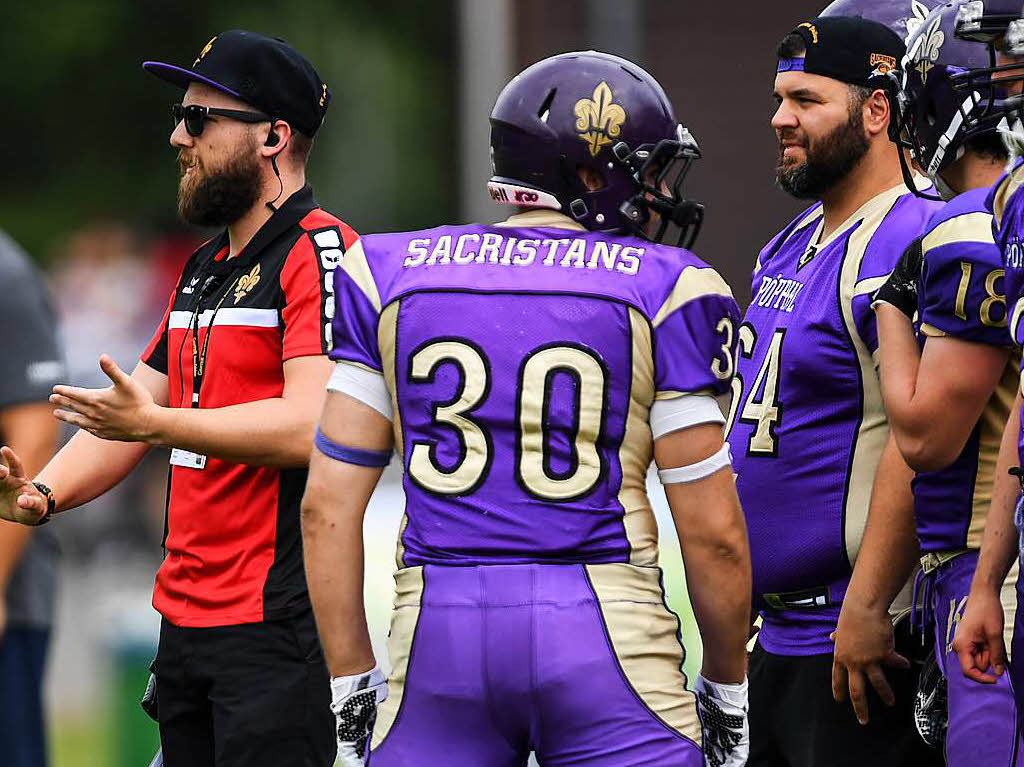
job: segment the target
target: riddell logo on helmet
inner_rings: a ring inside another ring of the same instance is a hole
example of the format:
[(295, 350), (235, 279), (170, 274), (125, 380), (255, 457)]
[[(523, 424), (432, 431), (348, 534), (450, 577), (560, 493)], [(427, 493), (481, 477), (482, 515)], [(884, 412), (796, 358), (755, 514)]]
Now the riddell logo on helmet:
[[(539, 202), (541, 196), (536, 192), (531, 190), (519, 188), (511, 190), (504, 186), (493, 184), (488, 189), (493, 201), (500, 203), (530, 204)], [(509, 193), (511, 191), (511, 198)]]

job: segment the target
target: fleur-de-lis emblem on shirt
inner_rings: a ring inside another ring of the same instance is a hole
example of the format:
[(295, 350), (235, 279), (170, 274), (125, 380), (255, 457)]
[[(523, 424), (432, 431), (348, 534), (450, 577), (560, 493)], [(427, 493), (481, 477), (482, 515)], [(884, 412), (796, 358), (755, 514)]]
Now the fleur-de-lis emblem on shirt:
[(606, 82), (601, 82), (595, 88), (592, 99), (581, 99), (574, 105), (574, 112), (577, 118), (575, 127), (581, 139), (587, 142), (591, 156), (596, 156), (602, 148), (612, 143), (612, 139), (618, 136), (627, 116), (624, 110), (620, 105), (613, 103), (613, 96), (610, 88)]
[(906, 21), (906, 26), (907, 34), (905, 42), (911, 38), (924, 22), (929, 14), (929, 8), (925, 3), (920, 0), (911, 0), (911, 8), (912, 16), (908, 17)]
[(923, 39), (914, 55), (914, 66), (921, 75), (922, 81), (926, 82), (929, 72), (935, 65), (938, 60), (941, 48), (944, 42), (944, 32), (939, 29), (941, 19), (936, 19), (927, 30)]
[(257, 263), (250, 272), (250, 273), (241, 277), (238, 281), (235, 287), (234, 298), (234, 303), (237, 304), (260, 280), (260, 265)]

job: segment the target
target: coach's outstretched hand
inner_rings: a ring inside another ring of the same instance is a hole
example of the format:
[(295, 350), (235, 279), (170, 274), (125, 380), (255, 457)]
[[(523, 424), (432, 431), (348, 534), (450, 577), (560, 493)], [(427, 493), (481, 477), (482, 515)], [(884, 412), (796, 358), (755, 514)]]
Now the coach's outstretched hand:
[(27, 525), (36, 525), (46, 515), (47, 497), (38, 490), (26, 474), (19, 458), (10, 447), (5, 446), (0, 449), (0, 518)]
[(848, 692), (857, 719), (863, 725), (869, 722), (867, 687), (868, 682), (887, 706), (895, 705), (895, 695), (885, 675), (884, 667), (909, 669), (910, 661), (895, 651), (895, 640), (891, 620), (887, 611), (874, 611), (859, 608), (851, 601), (844, 601), (836, 631), (831, 635), (835, 644), (832, 677), (833, 698), (838, 702), (845, 700)]
[(991, 589), (982, 588), (976, 589), (972, 588), (963, 615), (958, 623), (952, 645), (957, 654), (962, 673), (968, 678), (980, 683), (994, 684), (1003, 673), (1007, 663), (1003, 636), (1004, 624), (1004, 614), (999, 594)]
[(145, 442), (150, 435), (153, 410), (157, 407), (150, 392), (141, 384), (119, 368), (115, 361), (107, 355), (102, 355), (99, 362), (101, 370), (110, 378), (112, 386), (102, 389), (92, 389), (62, 385), (54, 386), (49, 401), (58, 408), (53, 415), (60, 420), (85, 430), (102, 439), (133, 442)]

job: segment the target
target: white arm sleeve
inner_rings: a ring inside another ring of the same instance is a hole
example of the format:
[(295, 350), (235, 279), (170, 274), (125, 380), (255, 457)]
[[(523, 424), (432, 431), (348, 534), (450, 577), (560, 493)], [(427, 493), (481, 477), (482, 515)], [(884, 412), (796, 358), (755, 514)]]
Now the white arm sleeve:
[(716, 398), (710, 395), (685, 395), (671, 399), (657, 400), (651, 406), (649, 417), (652, 435), (655, 440), (668, 433), (703, 423), (717, 423), (724, 424), (725, 420)]
[(337, 362), (327, 384), (327, 389), (345, 394), (373, 408), (389, 420), (393, 420), (391, 400), (383, 375), (360, 366), (342, 361)]

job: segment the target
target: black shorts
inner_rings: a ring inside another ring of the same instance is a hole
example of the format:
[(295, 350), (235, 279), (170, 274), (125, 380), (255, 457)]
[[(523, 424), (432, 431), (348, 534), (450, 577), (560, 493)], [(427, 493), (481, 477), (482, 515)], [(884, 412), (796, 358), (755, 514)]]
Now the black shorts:
[(886, 668), (885, 673), (898, 701), (892, 709), (886, 706), (868, 684), (869, 722), (863, 726), (858, 723), (849, 700), (838, 704), (833, 698), (831, 688), (832, 655), (784, 656), (768, 653), (758, 644), (749, 657), (749, 718), (751, 750), (747, 767), (941, 767), (945, 763), (940, 749), (927, 747), (916, 732), (913, 716), (914, 697), (916, 690), (916, 672)]
[(160, 735), (165, 767), (329, 767), (334, 763), (336, 747), (329, 678), (310, 609), (294, 617), (259, 623), (209, 628), (182, 628), (163, 621), (154, 669)]

